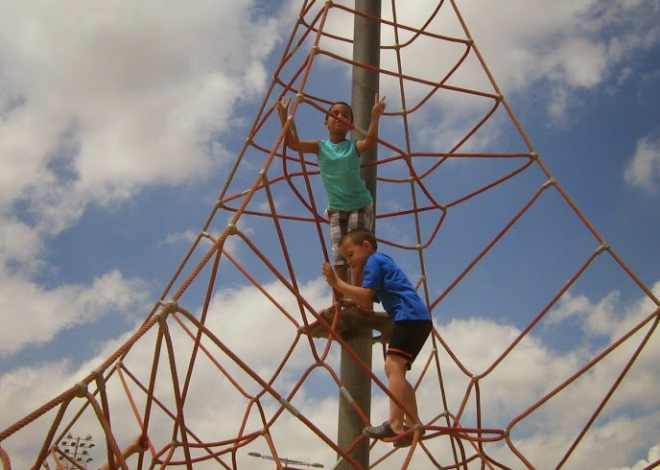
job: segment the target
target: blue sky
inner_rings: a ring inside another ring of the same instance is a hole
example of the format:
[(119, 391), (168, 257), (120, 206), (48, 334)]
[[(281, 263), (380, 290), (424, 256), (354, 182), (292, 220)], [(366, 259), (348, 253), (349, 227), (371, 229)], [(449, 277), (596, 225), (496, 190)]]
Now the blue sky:
[[(199, 1), (189, 5), (119, 2), (97, 7), (72, 1), (65, 7), (36, 1), (4, 4), (0, 28), (0, 299), (0, 431), (74, 383), (121, 345), (151, 310), (210, 214), (264, 99), (272, 105), (279, 90), (266, 97), (268, 86), (296, 20), (301, 2)], [(456, 2), (477, 47), (517, 119), (550, 172), (598, 232), (647, 287), (659, 295), (658, 205), (660, 182), (660, 7), (656, 0), (499, 1)], [(447, 343), (475, 368), (484, 367), (505, 347), (509, 333), (523, 329), (598, 245), (565, 202), (551, 189), (525, 220), (439, 304), (433, 318)], [(638, 286), (608, 257), (599, 257), (594, 266), (558, 304), (524, 349), (558, 379), (544, 382), (538, 370), (521, 379), (514, 364), (501, 367), (495, 380), (546, 390), (612, 341), (638, 318), (654, 311)], [(432, 300), (436, 298), (546, 179), (534, 168), (513, 183), (451, 210), (426, 263)], [(611, 415), (593, 432), (595, 444), (624, 421), (633, 438), (605, 441), (617, 454), (604, 454), (599, 469), (632, 468), (656, 445), (658, 399), (635, 388), (657, 389), (656, 345), (647, 351)], [(228, 266), (219, 280), (215, 304), (220, 308), (230, 344), (266, 372), (277, 363), (270, 346), (277, 341), (250, 328), (260, 308), (246, 279)], [(412, 150), (445, 153), (487, 106), (465, 95), (445, 93), (433, 100), (424, 112), (411, 117)], [(288, 245), (304, 295), (315, 305), (330, 304), (329, 292), (318, 275), (323, 251), (312, 231), (287, 225)], [(444, 204), (502, 173), (509, 162), (452, 159), (430, 185)], [(500, 106), (495, 118), (460, 150), (485, 153), (529, 151)], [(320, 57), (306, 91), (348, 101), (350, 78), (347, 68)], [(431, 47), (406, 55), (407, 73), (433, 77), (450, 63), (451, 50)], [(246, 216), (242, 228), (281, 267), (282, 258), (270, 225)], [(275, 277), (239, 242), (232, 239), (228, 250), (262, 282), (279, 293)], [(334, 389), (324, 394), (311, 382), (304, 402), (332, 430)], [(264, 156), (247, 151), (229, 193), (242, 191), (255, 179)], [(474, 56), (451, 84), (492, 91)], [(387, 240), (414, 243), (411, 223), (381, 220), (378, 234)], [(296, 119), (302, 135), (323, 138), (322, 117), (302, 106)], [(404, 191), (379, 183), (380, 213), (404, 206)], [(422, 0), (399, 7), (400, 21), (418, 24), (431, 7)], [(394, 116), (384, 118), (380, 137), (402, 147), (401, 120)], [(516, 409), (493, 387), (493, 420), (507, 422)], [(384, 78), (380, 85), (391, 113), (402, 106), (395, 81)], [(195, 311), (202, 307), (205, 275), (185, 293), (186, 306)], [(420, 270), (414, 251), (390, 250), (414, 279)], [(280, 126), (272, 115), (258, 136), (259, 143), (271, 146)], [(348, 36), (353, 27), (339, 11), (326, 27)], [(219, 212), (210, 227), (218, 235), (234, 214)], [(327, 450), (310, 446), (309, 460), (332, 459)], [(533, 455), (548, 436), (541, 433), (525, 443)], [(449, 14), (436, 24), (456, 33), (457, 21)], [(278, 208), (295, 211), (291, 196), (281, 192)], [(409, 85), (405, 97), (412, 102), (424, 94), (421, 88)], [(406, 168), (396, 164), (381, 167), (381, 174), (397, 175)], [(133, 433), (130, 418), (118, 418), (117, 427)], [(305, 361), (304, 353), (293, 360), (291, 379)], [(293, 60), (281, 75), (285, 79), (300, 63)], [(313, 193), (322, 207), (324, 196), (317, 183)], [(35, 438), (26, 430), (17, 439), (21, 444)], [(281, 447), (295, 453), (295, 445), (282, 438)], [(385, 409), (386, 401), (375, 402), (374, 416)], [(257, 336), (249, 347), (235, 338)], [(332, 51), (347, 53), (344, 46), (327, 44)], [(309, 50), (302, 47), (294, 59), (303, 58)], [(450, 394), (459, 398), (464, 391), (458, 386)], [(264, 207), (259, 194), (251, 207)], [(598, 397), (583, 397), (593, 407)], [(575, 432), (578, 422), (566, 426)]]

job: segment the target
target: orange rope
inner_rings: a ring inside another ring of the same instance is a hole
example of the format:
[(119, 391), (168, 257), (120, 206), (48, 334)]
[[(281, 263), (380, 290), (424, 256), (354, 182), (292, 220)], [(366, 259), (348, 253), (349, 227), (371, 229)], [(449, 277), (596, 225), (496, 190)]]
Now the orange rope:
[[(11, 470), (9, 447), (12, 437), (57, 408), (32, 469), (46, 467), (48, 453), (60, 470), (64, 461), (75, 468), (84, 468), (58, 449), (56, 443), (84, 416), (86, 423), (93, 422), (103, 431), (106, 457), (114, 468), (129, 469), (118, 445), (112, 418), (114, 400), (125, 398), (144, 439), (166, 422), (172, 427), (169, 442), (150, 442), (149, 455), (140, 455), (136, 468), (193, 468), (193, 464), (208, 461), (228, 470), (245, 468), (240, 452), (258, 443), (267, 447), (279, 470), (286, 459), (279, 457), (277, 421), (285, 414), (292, 416), (336, 456), (359, 470), (365, 470), (350, 454), (366, 437), (360, 436), (347, 450), (338, 447), (334, 439), (294, 405), (315, 373), (323, 373), (346, 398), (352, 400), (330, 359), (333, 346), (347, 350), (378, 390), (402, 407), (378, 376), (353, 352), (337, 330), (339, 314), (329, 324), (303, 294), (306, 283), (294, 261), (300, 254), (329, 261), (326, 214), (317, 204), (320, 172), (316, 160), (299, 152), (289, 155), (284, 140), (295, 119), (301, 121), (304, 112), (315, 116), (320, 127), (332, 98), (316, 90), (316, 71), (324, 60), (343, 68), (366, 67), (396, 84), (401, 109), (387, 111), (382, 118), (401, 127), (403, 135), (397, 143), (382, 131), (377, 141), (384, 154), (374, 165), (381, 171), (378, 183), (406, 195), (399, 207), (381, 207), (376, 220), (404, 225), (411, 235), (397, 240), (379, 236), (378, 242), (400, 252), (413, 252), (420, 279), (417, 286), (429, 308), (435, 315), (445, 300), (543, 199), (552, 194), (567, 205), (592, 238), (597, 249), (575, 260), (575, 270), (507, 347), (479, 373), (470, 368), (435, 329), (431, 337), (432, 347), (414, 387), (418, 391), (432, 386), (437, 400), (434, 418), (425, 423), (425, 435), (412, 431), (412, 445), (407, 449), (386, 451), (371, 462), (377, 468), (397, 452), (407, 452), (400, 469), (415, 468), (414, 457), (426, 457), (425, 468), (466, 469), (473, 462), (486, 469), (509, 469), (490, 455), (488, 444), (505, 445), (518, 462), (516, 468), (536, 469), (534, 456), (524, 454), (510, 434), (518, 426), (529, 421), (537, 410), (591, 371), (599, 362), (625, 344), (634, 351), (560, 459), (556, 469), (567, 463), (655, 333), (660, 319), (660, 301), (611, 248), (556, 180), (540, 157), (501, 92), (469, 32), (455, 0), (438, 0), (426, 22), (415, 28), (399, 22), (401, 2), (391, 0), (392, 20), (368, 17), (390, 30), (393, 43), (380, 46), (384, 54), (391, 54), (393, 67), (376, 69), (358, 63), (329, 44), (352, 45), (353, 39), (326, 30), (334, 15), (365, 15), (343, 5), (317, 0), (305, 0), (251, 128), (213, 208), (195, 240), (138, 331), (108, 359), (84, 379), (0, 433), (0, 459), (4, 470)], [(506, 361), (575, 284), (603, 257), (609, 257), (656, 308), (582, 367), (500, 427), (483, 427), (488, 420), (483, 408), (484, 380), (506, 365)], [(222, 332), (209, 328), (212, 302), (220, 287), (232, 282), (248, 284), (291, 329), (290, 343), (277, 345), (282, 354), (280, 362), (264, 377), (227, 345)], [(443, 288), (430, 282), (430, 268), (438, 262), (440, 237), (453, 214), (487, 194), (534, 172), (543, 177), (524, 203)], [(245, 408), (236, 434), (213, 442), (205, 441), (186, 412), (199, 362), (204, 360), (233, 388)], [(483, 101), (483, 112), (443, 151), (419, 151), (411, 129), (427, 105), (444, 93)], [(500, 175), (450, 197), (442, 195), (436, 178), (453, 162), (505, 162), (511, 166)], [(438, 78), (414, 76), (404, 71), (405, 54), (421, 40), (434, 42), (440, 55), (446, 46), (456, 47), (456, 61)], [(465, 148), (496, 116), (507, 116), (525, 147), (515, 152), (473, 152)], [(156, 326), (149, 376), (139, 376), (128, 366), (131, 360), (147, 361), (130, 356), (132, 347)], [(472, 89), (456, 85), (457, 74), (471, 60), (478, 62), (488, 80), (490, 89)], [(468, 384), (458, 406), (450, 406), (446, 389), (457, 386), (444, 380), (449, 366), (463, 375)], [(283, 391), (279, 382), (296, 351), (302, 350), (308, 355), (310, 363), (299, 368), (296, 382)], [(465, 36), (448, 36), (431, 30), (442, 15), (455, 15)], [(286, 95), (292, 99), (289, 119), (282, 128), (272, 104)], [(251, 222), (268, 223), (271, 244), (265, 245), (252, 232)], [(292, 308), (268, 287), (276, 280), (294, 304)], [(202, 307), (190, 306), (193, 285), (203, 290)], [(328, 336), (323, 342), (311, 337), (311, 325), (320, 324)], [(190, 356), (183, 357), (173, 339), (186, 338)], [(431, 444), (444, 441), (452, 451), (439, 456)], [(352, 408), (366, 426), (371, 418), (353, 401)], [(308, 233), (308, 244), (302, 247), (292, 232)], [(230, 372), (236, 366), (255, 392)], [(65, 413), (80, 398), (79, 408), (72, 418)], [(411, 84), (425, 91), (410, 97)], [(381, 449), (382, 443), (372, 442), (371, 452)], [(263, 143), (267, 135), (276, 136), (273, 142)], [(246, 253), (255, 264), (247, 268)], [(634, 335), (644, 336), (631, 347)], [(122, 387), (107, 387), (116, 380)]]

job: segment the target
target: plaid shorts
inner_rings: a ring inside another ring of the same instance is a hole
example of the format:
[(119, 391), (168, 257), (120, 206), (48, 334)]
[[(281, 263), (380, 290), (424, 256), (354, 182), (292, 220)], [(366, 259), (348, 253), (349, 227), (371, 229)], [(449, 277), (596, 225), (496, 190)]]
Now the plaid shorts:
[(351, 211), (342, 211), (328, 208), (326, 212), (329, 218), (330, 226), (330, 234), (333, 258), (335, 266), (345, 265), (346, 263), (339, 250), (339, 243), (342, 237), (352, 229), (360, 227), (373, 231), (373, 220), (374, 218), (373, 209), (372, 205)]

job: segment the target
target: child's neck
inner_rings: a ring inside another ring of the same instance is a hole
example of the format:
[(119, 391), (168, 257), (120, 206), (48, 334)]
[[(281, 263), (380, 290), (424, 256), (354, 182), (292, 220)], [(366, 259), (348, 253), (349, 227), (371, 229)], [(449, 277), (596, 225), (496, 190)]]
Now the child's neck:
[(347, 140), (346, 138), (346, 134), (338, 134), (340, 133), (335, 134), (331, 133), (329, 137), (330, 141), (335, 144), (340, 143)]

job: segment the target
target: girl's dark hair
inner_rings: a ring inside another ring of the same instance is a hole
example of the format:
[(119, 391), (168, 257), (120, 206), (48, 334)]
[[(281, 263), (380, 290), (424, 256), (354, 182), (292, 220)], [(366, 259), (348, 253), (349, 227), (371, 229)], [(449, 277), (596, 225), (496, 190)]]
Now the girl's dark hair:
[(370, 243), (374, 251), (377, 251), (377, 242), (376, 238), (372, 232), (362, 227), (358, 227), (351, 230), (342, 237), (340, 241), (339, 246), (343, 245), (345, 241), (349, 240), (355, 244), (361, 244), (366, 241)]
[[(333, 107), (336, 105), (343, 105), (347, 107), (349, 109), (350, 113), (350, 121), (352, 124), (353, 120), (353, 111), (351, 106), (347, 103), (343, 101), (339, 101), (332, 103), (330, 107), (328, 109), (328, 115)], [(327, 121), (327, 116), (326, 119)]]

